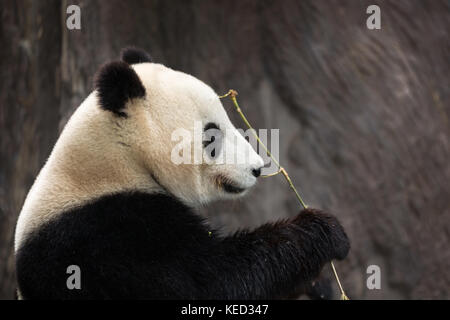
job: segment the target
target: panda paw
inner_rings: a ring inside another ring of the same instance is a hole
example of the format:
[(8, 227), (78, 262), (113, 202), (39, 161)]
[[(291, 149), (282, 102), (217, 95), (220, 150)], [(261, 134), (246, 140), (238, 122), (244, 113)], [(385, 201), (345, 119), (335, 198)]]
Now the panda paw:
[(331, 283), (331, 279), (327, 278), (320, 277), (310, 282), (305, 291), (305, 294), (312, 300), (331, 300), (333, 297), (333, 289)]
[(303, 210), (294, 218), (293, 223), (297, 225), (304, 233), (311, 237), (312, 245), (316, 247), (318, 251), (324, 253), (324, 258), (328, 261), (335, 260), (333, 259), (342, 260), (347, 256), (350, 249), (350, 243), (348, 237), (339, 221), (332, 215), (325, 213), (320, 210), (307, 208)]

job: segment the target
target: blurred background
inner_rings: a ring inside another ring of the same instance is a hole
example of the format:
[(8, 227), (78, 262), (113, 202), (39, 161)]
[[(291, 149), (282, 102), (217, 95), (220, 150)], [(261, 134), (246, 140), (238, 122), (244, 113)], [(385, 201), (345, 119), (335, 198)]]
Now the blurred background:
[[(348, 258), (335, 264), (347, 294), (354, 299), (450, 299), (450, 102), (450, 9), (448, 0), (339, 1), (327, 0), (281, 1), (198, 1), (182, 0), (160, 1), (122, 1), (0, 0), (0, 299), (13, 299), (16, 286), (14, 270), (13, 243), (15, 223), (26, 195), (68, 118), (92, 89), (93, 75), (103, 62), (118, 58), (120, 49), (128, 45), (136, 45), (150, 52), (155, 61), (194, 75), (211, 86), (221, 95), (231, 88), (238, 90), (240, 103), (255, 128), (280, 128), (280, 161), (288, 171), (309, 205), (327, 210), (339, 216), (351, 239), (352, 249)], [(216, 225), (231, 231), (294, 215), (299, 211), (298, 203), (281, 176), (261, 180), (249, 196), (237, 202), (222, 202), (204, 209)], [(381, 30), (368, 30), (366, 8), (373, 3), (381, 7)], [(81, 7), (81, 30), (68, 30), (66, 9), (71, 3)], [(378, 265), (381, 270), (381, 290), (369, 290), (366, 285), (368, 265)], [(225, 101), (230, 117), (237, 127), (245, 128), (230, 102)], [(329, 267), (325, 267), (323, 275), (334, 281)]]

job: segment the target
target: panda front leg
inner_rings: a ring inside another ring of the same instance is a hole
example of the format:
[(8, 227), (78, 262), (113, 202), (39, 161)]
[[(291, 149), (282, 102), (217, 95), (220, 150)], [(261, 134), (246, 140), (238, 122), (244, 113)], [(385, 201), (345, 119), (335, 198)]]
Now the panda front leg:
[(334, 259), (344, 259), (348, 253), (350, 246), (348, 238), (343, 228), (335, 217), (313, 209), (304, 209), (295, 218), (261, 226), (253, 231), (241, 231), (232, 236), (219, 239), (209, 249), (208, 255), (198, 262), (196, 272), (201, 276), (197, 280), (199, 285), (197, 298), (216, 299), (271, 299), (292, 297), (311, 283), (319, 274), (324, 264)]

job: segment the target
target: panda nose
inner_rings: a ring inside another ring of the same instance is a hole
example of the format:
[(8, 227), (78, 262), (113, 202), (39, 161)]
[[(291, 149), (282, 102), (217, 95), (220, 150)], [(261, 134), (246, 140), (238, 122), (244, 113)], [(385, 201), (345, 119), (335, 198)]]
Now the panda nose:
[(259, 177), (261, 173), (261, 168), (257, 168), (259, 169), (252, 169), (252, 173), (255, 177)]

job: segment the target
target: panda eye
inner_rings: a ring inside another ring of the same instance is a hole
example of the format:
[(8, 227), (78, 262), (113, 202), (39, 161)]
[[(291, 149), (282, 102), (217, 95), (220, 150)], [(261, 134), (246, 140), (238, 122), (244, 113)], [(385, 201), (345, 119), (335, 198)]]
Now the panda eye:
[(204, 133), (203, 146), (206, 150), (210, 157), (214, 159), (220, 150), (217, 150), (220, 148), (221, 144), (222, 137), (222, 133), (217, 124), (213, 123), (207, 123), (204, 128)]

